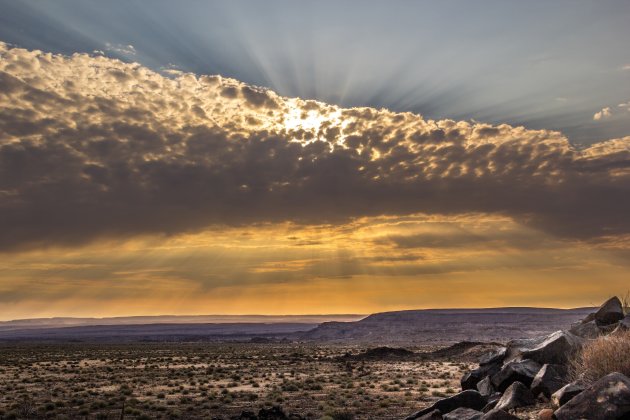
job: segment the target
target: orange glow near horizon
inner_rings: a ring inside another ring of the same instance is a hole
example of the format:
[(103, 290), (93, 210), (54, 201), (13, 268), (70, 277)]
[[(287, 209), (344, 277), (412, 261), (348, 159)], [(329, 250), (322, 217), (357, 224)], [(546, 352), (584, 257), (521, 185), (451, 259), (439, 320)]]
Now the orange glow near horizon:
[[(474, 214), (451, 217), (424, 216), (366, 218), (346, 225), (306, 227), (289, 224), (266, 225), (246, 228), (225, 228), (174, 237), (150, 237), (123, 242), (105, 241), (78, 248), (54, 248), (13, 254), (2, 263), (0, 294), (14, 297), (13, 302), (5, 299), (0, 316), (3, 320), (54, 316), (99, 317), (150, 315), (235, 315), (362, 314), (403, 309), (527, 306), (568, 308), (593, 305), (612, 294), (624, 293), (628, 286), (625, 270), (616, 264), (615, 254), (619, 249), (608, 244), (598, 251), (582, 243), (561, 241), (522, 227), (503, 217)], [(605, 278), (607, 287), (603, 289), (595, 277)]]

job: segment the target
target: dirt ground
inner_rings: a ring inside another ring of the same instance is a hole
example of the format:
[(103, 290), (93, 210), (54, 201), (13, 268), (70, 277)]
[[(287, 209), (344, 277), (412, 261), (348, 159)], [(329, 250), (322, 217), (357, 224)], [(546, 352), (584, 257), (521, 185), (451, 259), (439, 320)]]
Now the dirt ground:
[(0, 418), (120, 419), (123, 409), (125, 419), (185, 418), (190, 419), (229, 419), (245, 410), (256, 411), (261, 407), (280, 406), (288, 413), (297, 413), (307, 418), (318, 419), (324, 417), (366, 419), (389, 419), (400, 418), (427, 405), (432, 401), (459, 391), (459, 380), (465, 371), (473, 367), (471, 362), (445, 361), (344, 361), (336, 358), (348, 352), (357, 353), (365, 348), (355, 347), (285, 344), (150, 343), (114, 345), (76, 343), (64, 344), (29, 344), (0, 344)]

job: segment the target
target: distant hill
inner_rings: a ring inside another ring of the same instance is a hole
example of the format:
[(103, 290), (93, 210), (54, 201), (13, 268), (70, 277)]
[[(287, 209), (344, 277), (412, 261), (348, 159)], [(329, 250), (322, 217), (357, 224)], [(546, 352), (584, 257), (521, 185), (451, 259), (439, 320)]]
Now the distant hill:
[(306, 331), (315, 328), (318, 324), (306, 323), (261, 323), (181, 324), (159, 324), (114, 325), (96, 325), (15, 329), (0, 331), (0, 341), (71, 341), (104, 342), (176, 341), (250, 341), (256, 337), (274, 338), (280, 340), (293, 333)]
[(280, 340), (293, 333), (308, 331), (327, 321), (356, 321), (366, 315), (282, 315), (278, 316), (252, 315), (150, 316), (100, 318), (75, 318), (69, 317), (26, 319), (0, 322), (0, 341), (96, 341), (101, 342), (162, 341), (247, 341), (260, 338)]
[(0, 341), (105, 341), (109, 342), (128, 341), (230, 341), (271, 342), (282, 340), (347, 344), (351, 343), (375, 345), (435, 345), (442, 346), (464, 341), (504, 342), (510, 339), (543, 335), (564, 328), (594, 311), (594, 308), (561, 309), (541, 308), (492, 308), (488, 309), (439, 309), (398, 311), (373, 314), (366, 317), (361, 315), (249, 316), (171, 316), (104, 318), (49, 318), (0, 322)]
[(15, 329), (38, 328), (55, 328), (77, 326), (120, 325), (178, 324), (227, 324), (250, 323), (265, 323), (269, 324), (288, 323), (318, 324), (329, 321), (349, 322), (363, 319), (366, 315), (351, 314), (341, 314), (327, 315), (322, 315), (172, 315), (88, 318), (66, 317), (22, 319), (7, 321), (0, 321), (0, 332)]
[(581, 319), (587, 314), (594, 311), (594, 308), (561, 309), (517, 307), (513, 308), (416, 310), (376, 313), (356, 322), (326, 322), (307, 332), (294, 334), (295, 339), (307, 341), (314, 341), (395, 344), (429, 344), (444, 345), (464, 341), (502, 342), (513, 338), (532, 337), (555, 331)]

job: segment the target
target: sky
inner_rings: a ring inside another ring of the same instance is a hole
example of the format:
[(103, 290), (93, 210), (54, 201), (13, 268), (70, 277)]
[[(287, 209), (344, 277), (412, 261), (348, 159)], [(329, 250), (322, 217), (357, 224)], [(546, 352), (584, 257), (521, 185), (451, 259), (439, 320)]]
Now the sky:
[(431, 307), (541, 306), (571, 307), (593, 305), (613, 294), (624, 294), (630, 287), (630, 55), (628, 48), (630, 8), (628, 1), (483, 2), (455, 1), (434, 2), (186, 1), (0, 1), (0, 320), (50, 316), (109, 316), (175, 314), (290, 314), (361, 313)]

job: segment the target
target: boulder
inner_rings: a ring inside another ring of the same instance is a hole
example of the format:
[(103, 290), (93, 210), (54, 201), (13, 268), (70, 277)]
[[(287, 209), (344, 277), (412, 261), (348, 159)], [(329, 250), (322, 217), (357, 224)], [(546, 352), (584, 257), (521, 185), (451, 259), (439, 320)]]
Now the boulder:
[(526, 385), (518, 381), (511, 384), (505, 391), (503, 395), (496, 405), (494, 409), (506, 410), (528, 406), (535, 404), (535, 400), (534, 396)]
[(484, 414), (482, 412), (468, 408), (458, 408), (443, 416), (443, 420), (480, 420)]
[(578, 323), (573, 325), (569, 330), (569, 332), (579, 337), (587, 339), (594, 339), (602, 335), (602, 332), (593, 319), (592, 321), (585, 323)]
[(507, 345), (505, 361), (507, 362), (516, 360), (531, 359), (541, 364), (549, 363), (560, 364), (565, 364), (575, 351), (576, 352), (580, 348), (584, 341), (584, 339), (567, 331), (558, 331), (549, 335), (534, 338), (511, 340)]
[(524, 349), (521, 353), (522, 359), (530, 359), (542, 364), (548, 363), (551, 364), (566, 364), (569, 359), (575, 352), (581, 348), (584, 340), (580, 337), (566, 331), (557, 331), (544, 338), (536, 345), (530, 348)]
[(494, 393), (488, 397), (488, 401), (486, 405), (482, 408), (482, 412), (486, 413), (494, 409), (497, 403), (500, 399), (502, 397), (502, 393), (496, 392)]
[(551, 399), (553, 405), (557, 408), (563, 405), (577, 395), (586, 389), (587, 385), (582, 381), (574, 381), (564, 386), (552, 394)]
[(613, 333), (619, 333), (623, 332), (628, 331), (630, 330), (630, 314), (627, 314), (622, 320), (618, 322), (617, 326)]
[(595, 314), (594, 318), (598, 326), (599, 325), (608, 325), (613, 324), (623, 319), (624, 317), (623, 309), (622, 304), (617, 296), (611, 298), (602, 305)]
[(558, 420), (573, 420), (578, 419), (601, 420), (626, 419), (630, 418), (630, 378), (618, 372), (614, 372), (605, 376), (577, 395), (570, 400), (564, 405), (554, 412), (554, 417)]
[(475, 389), (478, 383), (484, 378), (496, 374), (501, 368), (501, 361), (482, 365), (475, 369), (465, 374), (460, 381), (462, 390), (471, 389)]
[(537, 396), (542, 393), (545, 397), (550, 398), (552, 394), (567, 384), (566, 377), (566, 368), (561, 365), (545, 364), (539, 371), (532, 381), (530, 388), (534, 396)]
[(479, 365), (482, 366), (491, 364), (502, 363), (506, 355), (506, 350), (508, 350), (504, 347), (494, 352), (490, 352), (482, 356), (479, 360)]
[(588, 314), (585, 318), (581, 320), (581, 323), (586, 324), (584, 323), (588, 323), (592, 321), (595, 321), (595, 312)]
[(422, 416), (417, 419), (419, 420), (441, 420), (444, 418), (439, 410), (433, 410), (433, 411)]
[(519, 418), (510, 414), (507, 412), (503, 410), (497, 409), (492, 409), (492, 410), (484, 414), (481, 420), (519, 420)]
[(430, 413), (435, 410), (438, 410), (442, 413), (448, 413), (460, 407), (479, 410), (485, 406), (487, 402), (486, 397), (482, 396), (477, 390), (465, 390), (453, 396), (439, 400), (432, 405), (407, 417), (406, 420), (413, 420), (421, 418), (424, 415)]
[(476, 387), (477, 389), (481, 394), (482, 395), (487, 397), (491, 395), (495, 392), (495, 390), (492, 384), (491, 380), (489, 376), (486, 376), (485, 378), (478, 382)]
[(538, 363), (532, 360), (524, 360), (522, 361), (513, 361), (508, 363), (497, 373), (491, 377), (491, 381), (494, 388), (501, 392), (505, 391), (512, 383), (518, 381), (529, 387), (531, 384), (534, 378), (542, 366)]

